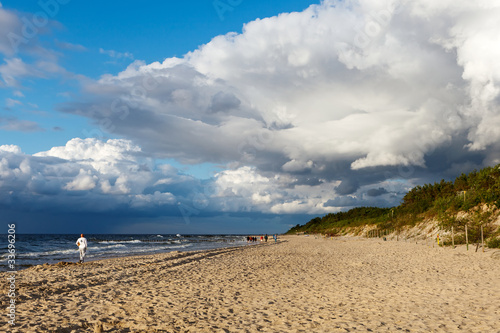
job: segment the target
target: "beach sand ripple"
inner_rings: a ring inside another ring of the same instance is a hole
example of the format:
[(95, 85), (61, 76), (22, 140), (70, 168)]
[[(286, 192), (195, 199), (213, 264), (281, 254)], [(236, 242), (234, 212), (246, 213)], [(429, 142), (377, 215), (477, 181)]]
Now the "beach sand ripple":
[[(344, 238), (326, 239), (291, 235), (279, 243), (193, 252), (180, 252), (104, 260), (80, 264), (41, 265), (18, 272), (16, 278), (17, 291), (16, 324), (13, 328), (7, 322), (7, 309), (0, 319), (0, 330), (16, 332), (482, 332), (500, 332), (500, 262), (496, 259), (498, 251), (489, 250), (485, 253), (418, 244), (411, 242), (382, 241), (378, 239)], [(0, 290), (8, 290), (7, 273), (1, 273)], [(6, 291), (0, 295), (1, 308), (6, 310), (9, 300)]]

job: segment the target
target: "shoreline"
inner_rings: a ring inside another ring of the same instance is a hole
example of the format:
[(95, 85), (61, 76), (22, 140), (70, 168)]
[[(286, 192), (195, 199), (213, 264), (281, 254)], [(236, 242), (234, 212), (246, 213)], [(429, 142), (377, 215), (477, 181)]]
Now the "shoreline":
[[(238, 245), (219, 247), (211, 249), (191, 250), (173, 250), (166, 252), (162, 252), (139, 254), (115, 255), (104, 256), (96, 258), (90, 259), (86, 259), (83, 264), (79, 263), (78, 254), (70, 261), (66, 261), (62, 260), (58, 262), (47, 263), (39, 264), (23, 265), (23, 268), (16, 267), (18, 272), (34, 268), (41, 266), (46, 267), (55, 266), (82, 265), (101, 261), (119, 259), (127, 259), (125, 258), (135, 259), (138, 257), (146, 257), (158, 255), (163, 255), (173, 253), (183, 253), (211, 251), (213, 250), (233, 248), (241, 247), (242, 248), (249, 246), (262, 245), (260, 244), (253, 244), (249, 243), (251, 244)], [(0, 274), (5, 273), (9, 270), (0, 270)]]
[[(247, 245), (242, 235), (155, 235), (148, 235), (128, 234), (124, 236), (112, 234), (114, 235), (91, 235), (85, 261), (89, 262), (104, 259), (172, 252), (173, 251), (192, 251)], [(28, 234), (29, 237), (20, 237), (16, 244), (16, 270), (20, 271), (34, 266), (46, 264), (56, 264), (62, 261), (67, 262), (79, 262), (79, 252), (71, 235), (60, 235), (44, 234), (38, 238)], [(0, 257), (0, 272), (8, 271), (7, 262), (7, 250)]]
[[(344, 237), (329, 239), (283, 235), (278, 243), (256, 244), (261, 246), (241, 246), (203, 251), (177, 252), (107, 259), (65, 266), (41, 265), (17, 272), (17, 319), (15, 327), (8, 325), (5, 315), (0, 317), (0, 329), (15, 332), (290, 332), (402, 331), (415, 332), (497, 332), (500, 318), (500, 262), (491, 256), (498, 252), (465, 254), (462, 249), (432, 248), (423, 244)], [(7, 290), (6, 273), (0, 273), (0, 289)], [(1, 308), (6, 309), (8, 299), (4, 291), (0, 296)]]

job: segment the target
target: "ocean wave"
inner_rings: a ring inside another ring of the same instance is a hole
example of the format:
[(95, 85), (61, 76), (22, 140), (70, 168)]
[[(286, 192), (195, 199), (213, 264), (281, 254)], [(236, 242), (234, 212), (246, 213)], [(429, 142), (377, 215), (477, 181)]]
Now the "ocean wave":
[(186, 244), (173, 246), (166, 247), (170, 249), (177, 248), (185, 248), (194, 246), (190, 243)]
[[(156, 253), (164, 251), (169, 251), (175, 249), (183, 248), (187, 248), (192, 246), (192, 244), (185, 244), (181, 245), (166, 245), (153, 247), (133, 248), (134, 249), (127, 248), (121, 249), (117, 249), (113, 251), (108, 251), (99, 253), (98, 256), (113, 255), (119, 254), (130, 255), (148, 253)], [(98, 257), (91, 254), (90, 257)]]
[(115, 245), (99, 246), (93, 247), (89, 247), (88, 250), (89, 252), (93, 251), (91, 252), (101, 251), (99, 252), (105, 251), (109, 249), (118, 248), (128, 248), (126, 245), (122, 244), (113, 244)]
[(139, 240), (120, 240), (110, 241), (104, 240), (102, 241), (98, 241), (95, 243), (104, 244), (109, 244), (126, 243), (143, 243), (143, 241)]
[[(23, 253), (17, 252), (16, 255), (17, 258), (21, 258), (44, 257), (56, 257), (62, 255), (73, 254), (78, 253), (79, 249), (76, 247), (72, 249), (66, 249), (54, 250), (38, 252), (27, 252)], [(88, 247), (87, 253), (98, 252), (105, 252), (110, 249), (117, 248), (127, 248), (127, 246), (120, 244), (113, 245), (100, 247)], [(7, 258), (7, 255), (0, 255), (0, 260), (3, 260)]]
[[(184, 251), (201, 250), (246, 244), (246, 238), (242, 236), (224, 235), (183, 235), (177, 238), (175, 234), (168, 235), (138, 235), (108, 235), (96, 235), (89, 238), (89, 245), (87, 253), (87, 258), (95, 260), (113, 257), (120, 257), (132, 255), (143, 255), (175, 251)], [(16, 242), (16, 267), (20, 270), (29, 266), (62, 261), (68, 261), (77, 262), (79, 257), (78, 248), (75, 244), (73, 235), (28, 235), (21, 238)], [(6, 271), (9, 252), (0, 253), (0, 271)], [(0, 247), (6, 248), (7, 244), (0, 239)]]
[(51, 251), (37, 252), (17, 253), (17, 258), (30, 257), (51, 256), (55, 256), (63, 254), (71, 254), (78, 253), (79, 249), (75, 246), (75, 248), (73, 249), (53, 250)]

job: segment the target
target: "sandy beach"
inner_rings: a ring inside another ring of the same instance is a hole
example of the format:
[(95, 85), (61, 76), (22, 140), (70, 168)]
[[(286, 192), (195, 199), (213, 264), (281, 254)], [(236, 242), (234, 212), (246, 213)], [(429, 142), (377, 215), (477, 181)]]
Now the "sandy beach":
[(483, 332), (500, 332), (500, 250), (489, 249), (485, 252), (455, 248), (442, 248), (423, 243), (359, 238), (342, 238), (328, 239), (290, 235), (278, 243), (196, 252), (181, 252), (104, 260), (80, 264), (36, 266), (16, 273), (16, 326), (8, 324), (8, 273), (1, 273), (1, 304), (0, 331), (25, 332)]

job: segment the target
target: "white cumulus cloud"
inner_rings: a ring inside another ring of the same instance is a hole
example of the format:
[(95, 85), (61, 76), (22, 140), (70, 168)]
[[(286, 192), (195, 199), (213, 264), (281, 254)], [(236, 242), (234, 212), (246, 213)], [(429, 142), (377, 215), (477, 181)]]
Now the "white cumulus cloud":
[[(177, 173), (175, 169), (167, 165), (156, 165), (152, 160), (141, 155), (141, 149), (127, 140), (109, 140), (105, 142), (95, 139), (81, 139), (77, 138), (69, 141), (65, 146), (52, 148), (51, 150), (30, 155), (23, 153), (19, 147), (14, 145), (0, 145), (0, 178), (1, 198), (3, 203), (10, 202), (22, 205), (31, 204), (31, 210), (55, 209), (83, 211), (112, 211), (120, 207), (124, 209), (137, 209), (152, 205), (160, 210), (166, 206), (171, 210), (176, 207), (177, 200), (175, 195), (169, 192), (169, 188), (175, 189), (181, 197), (192, 189), (191, 178)], [(81, 202), (81, 196), (86, 199)]]
[[(109, 130), (137, 140), (148, 152), (192, 162), (223, 162), (238, 161), (261, 166), (271, 159), (286, 171), (312, 170), (337, 161), (347, 161), (352, 169), (386, 166), (411, 165), (425, 167), (428, 156), (441, 147), (449, 146), (452, 141), (462, 141), (467, 147), (461, 153), (497, 146), (495, 125), (498, 112), (498, 36), (498, 5), (493, 1), (470, 2), (463, 0), (433, 5), (426, 1), (362, 1), (353, 2), (327, 1), (297, 13), (287, 13), (246, 23), (241, 34), (233, 33), (219, 36), (182, 58), (168, 58), (162, 63), (135, 63), (116, 76), (105, 76), (87, 87), (89, 104), (67, 105), (65, 111), (91, 116), (97, 120), (110, 122)], [(314, 167), (297, 164), (310, 162)]]
[[(161, 62), (135, 61), (120, 73), (85, 82), (80, 98), (61, 106), (62, 111), (91, 118), (102, 130), (129, 140), (75, 139), (60, 147), (36, 155), (37, 161), (59, 161), (43, 168), (63, 171), (62, 183), (56, 178), (32, 184), (33, 191), (52, 193), (85, 187), (87, 193), (112, 195), (130, 206), (145, 207), (150, 202), (169, 204), (181, 198), (209, 210), (226, 212), (323, 213), (357, 205), (397, 205), (406, 190), (415, 184), (434, 181), (499, 161), (500, 77), (499, 57), (500, 5), (496, 0), (467, 1), (387, 0), (325, 1), (301, 11), (252, 21), (244, 25), (242, 32), (218, 36), (181, 58), (168, 58)], [(201, 195), (184, 190), (190, 186), (204, 193), (196, 181), (157, 167), (154, 162), (155, 157), (172, 158), (185, 163), (215, 163), (228, 166), (210, 181), (217, 190)], [(6, 85), (14, 85), (23, 74), (23, 63), (9, 60), (1, 72)], [(128, 55), (101, 50), (108, 55), (122, 58)], [(179, 184), (185, 185), (179, 193), (170, 192)], [(15, 159), (36, 160), (16, 154)]]
[(80, 171), (78, 175), (71, 181), (64, 186), (64, 189), (71, 191), (87, 191), (92, 189), (96, 186), (97, 176), (91, 174), (90, 170), (86, 171), (82, 169), (80, 169)]

